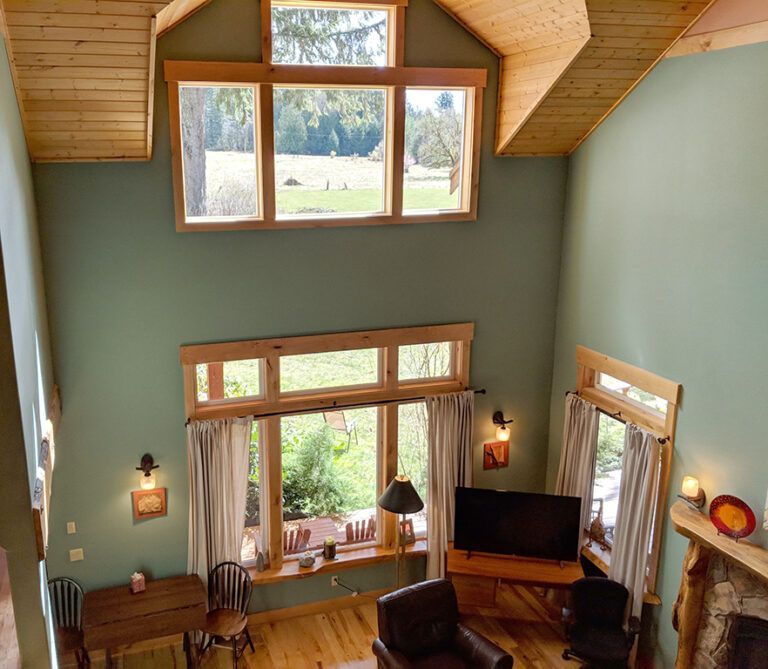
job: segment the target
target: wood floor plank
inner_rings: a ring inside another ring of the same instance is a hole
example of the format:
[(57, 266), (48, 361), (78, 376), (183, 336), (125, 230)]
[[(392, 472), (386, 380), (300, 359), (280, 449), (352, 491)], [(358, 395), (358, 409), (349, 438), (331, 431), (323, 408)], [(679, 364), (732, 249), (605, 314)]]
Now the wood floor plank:
[[(377, 617), (375, 600), (362, 596), (358, 606), (296, 618), (253, 625), (249, 627), (256, 652), (246, 651), (239, 666), (243, 669), (375, 669), (376, 663), (370, 646), (377, 633)], [(562, 660), (561, 655), (565, 644), (559, 622), (550, 618), (537, 593), (523, 587), (503, 585), (498, 588), (498, 609), (468, 608), (461, 616), (466, 625), (487, 637), (514, 656), (516, 669), (566, 669), (572, 665)], [(156, 644), (155, 648), (145, 644), (112, 653), (116, 669), (180, 669), (186, 666), (180, 638), (174, 643)], [(231, 651), (225, 648), (213, 648), (202, 658), (201, 669), (226, 669), (232, 666)], [(92, 668), (97, 669), (104, 667), (103, 653), (93, 652)], [(62, 663), (62, 667), (74, 666), (71, 662)]]

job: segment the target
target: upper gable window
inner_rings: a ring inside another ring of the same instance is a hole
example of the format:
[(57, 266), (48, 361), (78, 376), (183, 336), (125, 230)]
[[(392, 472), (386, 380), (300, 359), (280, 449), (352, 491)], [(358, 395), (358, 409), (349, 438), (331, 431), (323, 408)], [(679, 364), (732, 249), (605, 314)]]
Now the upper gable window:
[(275, 3), (271, 7), (272, 44), (273, 56), (271, 62), (285, 64), (387, 66), (391, 60), (389, 36), (393, 10), (379, 5), (355, 5), (351, 8), (331, 3), (315, 4), (304, 2)]
[(407, 0), (262, 0), (262, 63), (166, 61), (177, 231), (198, 231), (372, 225), (473, 220), (477, 218), (482, 107), (488, 71), (480, 68), (405, 67), (404, 25)]

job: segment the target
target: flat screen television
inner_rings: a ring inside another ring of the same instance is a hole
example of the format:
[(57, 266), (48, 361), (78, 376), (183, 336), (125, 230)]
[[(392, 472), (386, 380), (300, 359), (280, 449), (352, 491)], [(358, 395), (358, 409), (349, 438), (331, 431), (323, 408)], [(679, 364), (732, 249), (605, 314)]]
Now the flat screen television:
[(454, 548), (460, 550), (483, 552), (560, 561), (577, 561), (580, 548), (580, 516), (581, 500), (577, 497), (457, 487), (455, 511)]

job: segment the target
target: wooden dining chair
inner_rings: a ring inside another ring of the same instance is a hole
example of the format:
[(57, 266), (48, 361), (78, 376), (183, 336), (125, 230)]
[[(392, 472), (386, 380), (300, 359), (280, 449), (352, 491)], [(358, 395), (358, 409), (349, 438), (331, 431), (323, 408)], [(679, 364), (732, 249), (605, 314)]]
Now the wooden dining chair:
[[(252, 589), (252, 580), (246, 569), (236, 562), (223, 562), (212, 569), (208, 577), (208, 611), (205, 625), (202, 630), (206, 636), (203, 643), (202, 654), (206, 652), (213, 643), (231, 643), (233, 658), (233, 667), (237, 668), (239, 657), (244, 653), (246, 646), (250, 646), (251, 652), (255, 651), (247, 626), (247, 619), (246, 615)], [(241, 637), (245, 638), (242, 648), (238, 648), (238, 643)]]
[(63, 577), (48, 579), (48, 590), (50, 599), (58, 653), (62, 654), (72, 652), (76, 659), (78, 667), (90, 666), (90, 659), (83, 642), (82, 620), (83, 598), (83, 589), (74, 579)]

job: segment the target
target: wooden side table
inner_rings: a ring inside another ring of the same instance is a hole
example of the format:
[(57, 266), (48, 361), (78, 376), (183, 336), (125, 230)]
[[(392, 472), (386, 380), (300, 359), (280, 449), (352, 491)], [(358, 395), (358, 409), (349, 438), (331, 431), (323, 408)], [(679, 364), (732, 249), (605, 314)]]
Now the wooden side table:
[(205, 589), (198, 575), (190, 575), (147, 581), (145, 592), (132, 594), (128, 585), (93, 591), (85, 594), (83, 608), (83, 622), (84, 644), (88, 650), (106, 649), (107, 667), (111, 667), (111, 649), (118, 646), (164, 636), (182, 633), (184, 637), (184, 647), (189, 668), (193, 666), (196, 658), (190, 643), (189, 632), (199, 629), (205, 624), (207, 606)]
[(466, 551), (460, 551), (453, 548), (453, 543), (449, 541), (446, 562), (446, 575), (454, 583), (460, 605), (494, 607), (496, 598), (496, 584), (500, 580), (515, 584), (544, 587), (556, 589), (568, 589), (573, 582), (583, 577), (583, 570), (578, 562), (557, 562), (484, 553), (473, 553), (469, 558)]

